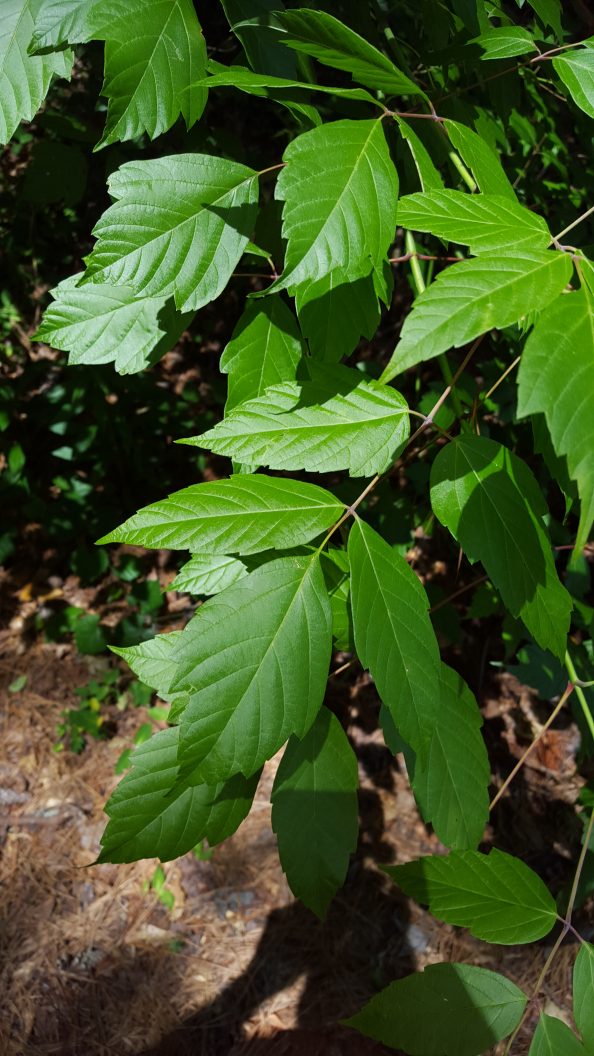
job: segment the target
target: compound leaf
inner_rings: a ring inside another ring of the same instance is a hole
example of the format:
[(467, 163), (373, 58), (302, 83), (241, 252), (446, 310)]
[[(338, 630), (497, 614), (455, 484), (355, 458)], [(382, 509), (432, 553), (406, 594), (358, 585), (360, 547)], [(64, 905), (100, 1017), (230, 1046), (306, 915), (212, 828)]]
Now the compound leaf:
[(458, 151), (464, 162), (470, 169), (481, 191), (485, 194), (499, 195), (517, 201), (517, 196), (503, 168), (496, 152), (483, 140), (481, 136), (464, 124), (451, 120), (447, 120), (443, 124), (453, 147)]
[(571, 598), (558, 579), (549, 539), (542, 522), (546, 507), (537, 484), (526, 464), (503, 446), (485, 437), (465, 435), (443, 448), (435, 459), (431, 474), (431, 503), (436, 516), (452, 533), (472, 563), (480, 559), (511, 614), (520, 617), (538, 644), (563, 659), (572, 608)]
[(318, 555), (300, 557), (284, 557), (265, 564), (202, 605), (175, 647), (177, 669), (172, 688), (189, 692), (189, 701), (182, 715), (179, 758), (186, 768), (197, 767), (203, 781), (221, 781), (240, 771), (249, 777), (293, 735), (303, 737), (315, 720), (324, 696), (331, 653), (331, 609)]
[(82, 273), (62, 281), (51, 293), (54, 299), (47, 309), (34, 339), (69, 353), (68, 365), (95, 365), (113, 362), (118, 374), (128, 374), (138, 372), (156, 361), (176, 343), (192, 316), (176, 313), (171, 302), (162, 297), (140, 297), (128, 286), (113, 287), (106, 284), (77, 287)]
[(197, 309), (217, 297), (225, 287), (250, 238), (256, 217), (258, 197), (258, 179), (253, 170), (234, 162), (208, 155), (180, 154), (173, 156), (125, 163), (110, 179), (109, 190), (116, 201), (102, 216), (94, 230), (97, 242), (89, 258), (85, 281), (128, 285), (145, 296), (174, 296), (177, 307), (184, 311)]
[(53, 76), (69, 78), (73, 59), (72, 52), (67, 49), (54, 54), (31, 56), (27, 50), (34, 29), (34, 18), (40, 6), (40, 0), (3, 0), (0, 24), (0, 144), (8, 143), (20, 122), (32, 120), (45, 97)]
[(293, 480), (268, 477), (264, 475), (238, 474), (226, 480), (202, 483), (180, 490), (166, 499), (143, 508), (99, 542), (124, 542), (155, 548), (161, 547), (196, 550), (210, 554), (249, 554), (271, 549), (286, 549), (308, 542), (335, 522), (344, 510), (344, 505), (326, 490), (314, 485)]
[(345, 1022), (363, 1033), (392, 1047), (402, 1049), (411, 1056), (479, 1056), (511, 1033), (521, 1020), (527, 1000), (523, 992), (509, 980), (495, 972), (469, 965), (439, 963), (392, 983), (369, 1001), (361, 1011)]
[(468, 928), (475, 937), (487, 942), (509, 945), (533, 942), (548, 934), (557, 921), (555, 901), (539, 876), (517, 858), (493, 848), (488, 855), (475, 850), (453, 851), (448, 856), (430, 856), (385, 870), (405, 892), (408, 896), (429, 907), (431, 914), (443, 922)]
[(529, 1056), (587, 1056), (586, 1051), (568, 1026), (559, 1019), (542, 1013), (539, 1019), (532, 1041), (529, 1052)]
[(517, 253), (501, 253), (494, 257), (484, 256), (453, 265), (439, 274), (437, 278), (417, 299), (403, 326), (400, 340), (382, 377), (385, 382), (409, 367), (432, 358), (453, 347), (460, 347), (493, 328), (503, 328), (520, 320), (529, 310), (542, 310), (561, 293), (571, 278), (572, 264), (568, 255), (554, 251), (531, 251), (523, 249)]
[(244, 464), (289, 470), (302, 469), (318, 472), (348, 469), (351, 476), (370, 476), (384, 469), (409, 433), (408, 407), (403, 397), (395, 390), (378, 382), (364, 380), (358, 371), (336, 366), (329, 367), (311, 362), (308, 368), (311, 380), (300, 383), (288, 383), (267, 389), (261, 398), (249, 401), (233, 411), (212, 429), (198, 437), (184, 441), (231, 457)]
[(573, 1013), (576, 1025), (585, 1042), (589, 1047), (594, 1048), (594, 946), (584, 942), (580, 947), (574, 966), (573, 979)]
[(555, 70), (569, 91), (576, 105), (590, 117), (594, 117), (594, 51), (590, 48), (583, 48), (557, 56), (552, 60)]
[(320, 917), (324, 918), (329, 902), (345, 880), (350, 854), (356, 849), (358, 829), (358, 806), (357, 802), (358, 770), (357, 759), (337, 718), (326, 708), (322, 707), (313, 725), (302, 740), (292, 737), (287, 746), (276, 775), (272, 792), (272, 827), (277, 836), (281, 864), (293, 893)]
[(439, 708), (435, 720), (426, 760), (422, 765), (417, 758), (410, 767), (411, 784), (424, 820), (431, 823), (439, 839), (448, 847), (464, 850), (476, 848), (482, 838), (488, 817), (489, 801), (490, 766), (487, 751), (481, 732), (482, 716), (474, 696), (464, 681), (453, 669), (442, 663), (440, 667)]
[(213, 846), (233, 834), (249, 812), (260, 774), (247, 779), (238, 773), (225, 782), (206, 786), (192, 773), (178, 782), (179, 764), (177, 759), (179, 728), (173, 727), (158, 732), (134, 751), (131, 758), (132, 768), (120, 782), (104, 808), (110, 819), (102, 838), (102, 849), (97, 862), (124, 863), (155, 856), (162, 861), (172, 860), (187, 852), (204, 838)]
[(369, 274), (352, 281), (348, 279), (345, 270), (336, 268), (316, 281), (299, 287), (296, 292), (295, 302), (302, 332), (307, 339), (312, 357), (328, 363), (334, 363), (351, 354), (362, 336), (369, 340), (374, 336), (380, 321), (381, 313), (380, 300), (388, 305), (392, 295), (393, 279), (391, 267), (386, 263), (382, 269), (375, 269)]
[(471, 254), (523, 249), (545, 249), (551, 241), (551, 235), (544, 219), (507, 197), (483, 194), (475, 195), (453, 190), (440, 190), (427, 193), (416, 193), (400, 198), (398, 210), (398, 222), (404, 227), (416, 231), (427, 232), (449, 241), (469, 246)]
[(350, 73), (353, 80), (384, 92), (389, 95), (424, 95), (423, 91), (391, 62), (386, 56), (358, 34), (326, 12), (301, 9), (293, 11), (278, 13), (276, 17), (287, 34), (283, 42), (290, 47), (313, 57), (325, 65)]
[(220, 370), (228, 375), (228, 395), (225, 409), (227, 413), (235, 407), (263, 394), (266, 389), (277, 384), (295, 379), (298, 364), (303, 354), (303, 344), (296, 318), (280, 296), (247, 302), (245, 309), (220, 360)]
[(351, 529), (348, 542), (348, 550), (351, 573), (351, 599), (356, 650), (361, 663), (369, 669), (375, 681), (379, 695), (402, 735), (424, 762), (426, 757), (439, 709), (439, 650), (429, 617), (427, 596), (418, 578), (403, 558), (367, 524), (357, 518)]
[(219, 593), (247, 574), (247, 569), (244, 563), (237, 558), (220, 555), (206, 554), (199, 553), (193, 556), (180, 570), (168, 589), (198, 595), (210, 596)]
[(375, 267), (381, 266), (395, 234), (398, 180), (386, 143), (381, 120), (341, 120), (328, 123), (301, 134), (290, 143), (283, 156), (285, 164), (277, 180), (275, 197), (283, 202), (283, 235), (287, 240), (285, 270), (267, 292), (286, 288), (293, 292), (302, 284), (314, 282), (339, 267), (349, 281), (364, 277)]
[(565, 457), (571, 478), (576, 481), (581, 502), (581, 514), (575, 553), (580, 552), (587, 541), (594, 517), (594, 310), (592, 297), (586, 288), (559, 298), (542, 314), (528, 339), (521, 359), (518, 381), (518, 415), (522, 417), (531, 414), (544, 413), (556, 456)]

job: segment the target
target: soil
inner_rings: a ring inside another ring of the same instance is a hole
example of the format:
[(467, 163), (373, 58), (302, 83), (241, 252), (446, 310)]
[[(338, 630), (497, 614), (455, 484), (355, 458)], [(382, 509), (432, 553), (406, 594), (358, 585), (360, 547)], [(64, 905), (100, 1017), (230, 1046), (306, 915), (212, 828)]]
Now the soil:
[[(555, 936), (530, 946), (507, 949), (479, 943), (462, 930), (442, 925), (400, 894), (380, 865), (445, 850), (419, 818), (401, 757), (394, 759), (383, 745), (377, 726), (378, 701), (369, 677), (354, 665), (331, 682), (329, 703), (342, 716), (361, 763), (361, 838), (345, 887), (335, 899), (323, 924), (292, 898), (280, 868), (270, 822), (269, 796), (277, 759), (266, 766), (251, 813), (236, 835), (202, 861), (191, 853), (163, 867), (174, 907), (164, 906), (150, 884), (157, 862), (93, 866), (104, 822), (102, 806), (117, 780), (113, 766), (147, 716), (142, 709), (109, 707), (104, 740), (91, 740), (81, 754), (54, 751), (62, 709), (75, 704), (74, 688), (100, 676), (116, 659), (80, 657), (70, 645), (45, 643), (26, 633), (27, 620), (15, 614), (0, 637), (0, 679), (3, 758), (0, 768), (0, 932), (2, 936), (0, 1050), (6, 1056), (141, 1056), (294, 1056), (370, 1056), (390, 1051), (339, 1025), (384, 984), (442, 959), (464, 961), (502, 971), (530, 993)], [(579, 739), (570, 721), (552, 728), (497, 808), (486, 840), (520, 855), (557, 890), (571, 877), (579, 845), (579, 826), (574, 806), (581, 782), (576, 776), (575, 757)], [(484, 685), (481, 698), (496, 787), (531, 739), (539, 708), (531, 691), (507, 674)], [(571, 1022), (571, 966), (576, 952), (568, 940), (547, 979), (544, 1000), (547, 1010)], [(525, 1054), (541, 1003), (535, 1004), (514, 1052)], [(580, 930), (588, 937), (594, 932), (594, 915), (587, 905), (581, 913)], [(20, 693), (7, 689), (24, 672), (28, 683)]]

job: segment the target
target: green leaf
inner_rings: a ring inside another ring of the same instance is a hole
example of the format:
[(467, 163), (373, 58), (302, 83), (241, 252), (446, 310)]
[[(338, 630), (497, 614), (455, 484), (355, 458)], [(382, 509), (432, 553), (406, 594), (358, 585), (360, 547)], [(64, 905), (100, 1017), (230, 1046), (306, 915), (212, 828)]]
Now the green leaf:
[(155, 856), (164, 862), (175, 859), (193, 848), (200, 840), (207, 839), (211, 847), (232, 835), (249, 812), (260, 774), (256, 774), (248, 780), (238, 773), (228, 781), (208, 786), (192, 774), (178, 782), (179, 763), (177, 759), (179, 728), (175, 727), (158, 732), (134, 751), (131, 757), (132, 769), (122, 779), (109, 800), (105, 809), (110, 819), (102, 838), (102, 849), (97, 862), (124, 863)]
[(584, 942), (580, 947), (574, 966), (573, 979), (573, 1012), (576, 1025), (586, 1044), (594, 1049), (594, 946)]
[(169, 498), (145, 507), (99, 542), (126, 542), (151, 548), (165, 547), (195, 550), (210, 554), (249, 554), (271, 549), (287, 549), (307, 542), (332, 525), (344, 510), (344, 505), (326, 490), (308, 483), (259, 475), (234, 475), (229, 479), (195, 485), (174, 493)]
[(568, 89), (576, 105), (590, 117), (594, 117), (594, 52), (590, 47), (565, 53), (553, 58), (553, 65), (560, 78)]
[(465, 163), (470, 169), (481, 191), (485, 194), (499, 195), (517, 201), (517, 197), (496, 153), (479, 135), (467, 126), (451, 120), (447, 120), (443, 124), (452, 145), (459, 153)]
[(469, 43), (477, 43), (483, 48), (484, 54), (480, 57), (484, 60), (497, 60), (515, 57), (538, 50), (531, 35), (526, 29), (516, 26), (502, 26), (488, 31), (475, 38)]
[(272, 792), (272, 827), (277, 836), (280, 860), (293, 894), (320, 917), (324, 917), (330, 901), (344, 882), (351, 853), (356, 849), (358, 830), (358, 806), (357, 802), (358, 772), (357, 759), (337, 718), (327, 708), (321, 708), (313, 725), (302, 741), (293, 736), (288, 744), (278, 769)]
[(383, 867), (408, 896), (429, 907), (431, 914), (441, 921), (467, 928), (474, 937), (487, 942), (509, 945), (533, 942), (548, 934), (558, 920), (554, 899), (538, 875), (517, 858), (493, 848), (488, 855), (475, 850), (453, 851), (447, 856), (425, 857), (400, 866)]
[(46, 95), (53, 76), (70, 78), (73, 56), (70, 50), (39, 56), (29, 56), (27, 49), (33, 32), (35, 15), (40, 5), (40, 0), (3, 0), (0, 28), (0, 144), (8, 143), (20, 122), (32, 120)]
[(285, 9), (282, 0), (221, 0), (221, 4), (232, 30), (242, 44), (249, 62), (254, 70), (283, 77), (296, 77), (298, 73), (298, 66), (295, 55), (282, 45), (282, 40), (284, 35), (276, 13)]
[(313, 357), (327, 363), (334, 363), (354, 352), (361, 336), (369, 340), (374, 336), (381, 318), (380, 300), (388, 305), (392, 297), (393, 279), (391, 266), (386, 262), (381, 270), (376, 269), (366, 276), (350, 281), (344, 269), (335, 269), (316, 281), (299, 287), (296, 292), (295, 302), (302, 332), (308, 340), (310, 350)]
[(443, 189), (444, 185), (443, 179), (434, 164), (424, 144), (408, 122), (397, 116), (396, 120), (403, 138), (407, 142), (417, 170), (423, 191), (427, 192)]
[(313, 57), (325, 65), (350, 73), (353, 80), (384, 92), (388, 95), (424, 95), (423, 91), (403, 73), (383, 54), (367, 41), (337, 19), (325, 12), (300, 9), (294, 11), (278, 13), (276, 17), (288, 35), (283, 41), (290, 47)]
[(285, 164), (277, 180), (275, 197), (283, 202), (283, 235), (287, 240), (285, 267), (282, 275), (266, 292), (287, 288), (292, 292), (305, 283), (312, 283), (339, 267), (347, 280), (356, 280), (382, 264), (395, 235), (398, 188), (398, 177), (391, 160), (380, 119), (370, 120), (341, 120), (328, 123), (300, 135), (289, 144), (283, 156)]
[(531, 8), (535, 11), (545, 28), (551, 28), (559, 40), (563, 40), (563, 28), (561, 22), (561, 17), (562, 11), (561, 4), (561, 0), (528, 0)]
[(528, 340), (521, 359), (518, 380), (518, 416), (524, 417), (530, 414), (544, 413), (555, 452), (560, 457), (566, 456), (570, 477), (577, 482), (581, 505), (581, 513), (575, 554), (580, 552), (587, 541), (594, 519), (594, 313), (593, 299), (587, 290), (583, 289), (559, 298), (542, 314)]
[(354, 652), (351, 608), (350, 603), (350, 580), (348, 555), (345, 549), (331, 547), (326, 551), (322, 551), (323, 566), (330, 599), (332, 615), (332, 631), (334, 643), (336, 649), (350, 652)]
[(568, 1026), (557, 1018), (541, 1013), (532, 1041), (529, 1052), (529, 1056), (586, 1056), (586, 1051)]
[(308, 368), (311, 380), (300, 383), (288, 383), (267, 389), (261, 398), (249, 401), (230, 413), (212, 429), (197, 438), (190, 438), (185, 442), (228, 455), (244, 464), (290, 470), (301, 469), (318, 472), (348, 469), (351, 476), (370, 476), (385, 469), (409, 433), (408, 407), (403, 397), (395, 390), (378, 382), (364, 380), (359, 372), (345, 367), (327, 366), (311, 362)]
[(415, 231), (428, 232), (448, 241), (468, 245), (472, 254), (523, 249), (531, 250), (546, 249), (551, 241), (551, 236), (546, 223), (543, 219), (509, 198), (495, 195), (471, 195), (461, 191), (441, 190), (428, 193), (415, 193), (399, 199), (398, 222), (404, 227)]
[(85, 279), (117, 285), (128, 285), (145, 296), (174, 296), (177, 307), (184, 311), (197, 309), (217, 297), (225, 287), (250, 238), (256, 217), (258, 196), (258, 175), (243, 165), (210, 155), (180, 154), (174, 156), (125, 163), (111, 176), (109, 190), (116, 201), (102, 216), (93, 232), (98, 241), (89, 258)]
[(121, 648), (112, 647), (112, 652), (122, 657), (141, 681), (156, 691), (160, 698), (167, 701), (171, 699), (171, 685), (176, 669), (174, 650), (182, 632), (178, 630), (160, 635), (131, 647)]
[(428, 599), (419, 579), (402, 557), (369, 526), (357, 518), (349, 534), (348, 549), (351, 572), (351, 599), (356, 650), (361, 663), (372, 673), (380, 697), (388, 709), (398, 729), (423, 761), (426, 757), (439, 707), (439, 651), (428, 613)]
[(537, 484), (526, 464), (506, 448), (487, 438), (467, 435), (455, 440), (440, 451), (433, 465), (431, 475), (431, 503), (436, 516), (452, 533), (471, 562), (481, 561), (512, 616), (520, 617), (538, 644), (560, 658), (564, 656), (572, 606), (571, 598), (558, 579), (549, 539), (542, 522), (546, 507)]
[(181, 114), (188, 128), (199, 118), (206, 104), (207, 92), (204, 87), (188, 89), (189, 85), (205, 75), (206, 47), (200, 26), (191, 0), (128, 0), (124, 6), (120, 0), (80, 0), (76, 6), (67, 0), (43, 6), (31, 44), (34, 49), (58, 45), (66, 41), (77, 43), (98, 40), (105, 40), (105, 74), (102, 92), (108, 99), (107, 123), (98, 148), (120, 140), (128, 140), (146, 133), (153, 139), (170, 128)]
[(409, 769), (413, 790), (425, 821), (431, 823), (439, 839), (448, 847), (464, 850), (476, 848), (482, 839), (489, 812), (490, 763), (481, 730), (482, 717), (474, 696), (464, 681), (453, 669), (442, 663), (440, 669), (439, 708), (435, 721), (426, 761), (422, 766), (417, 758)]
[(212, 781), (225, 779), (238, 771), (250, 776), (294, 734), (302, 738), (312, 724), (323, 701), (331, 653), (331, 617), (330, 606), (318, 555), (302, 557), (286, 557), (267, 563), (202, 605), (175, 647), (177, 670), (172, 688), (190, 692), (189, 702), (182, 715), (179, 759), (186, 766), (197, 766), (203, 780)]
[(94, 365), (113, 362), (119, 374), (135, 373), (154, 363), (175, 344), (193, 316), (175, 313), (172, 303), (161, 297), (139, 297), (128, 286), (112, 287), (105, 285), (77, 287), (82, 275), (78, 274), (64, 280), (51, 292), (54, 299), (46, 311), (34, 340), (46, 342), (55, 348), (69, 352), (69, 365)]
[(258, 95), (264, 94), (280, 102), (292, 97), (297, 99), (302, 91), (313, 92), (317, 91), (337, 97), (367, 102), (383, 110), (382, 104), (364, 89), (334, 87), (257, 73), (241, 66), (221, 67), (218, 63), (211, 76), (197, 82), (196, 86), (209, 89), (219, 87), (234, 87), (249, 94)]
[(542, 310), (561, 293), (571, 278), (572, 262), (568, 255), (554, 251), (530, 251), (523, 249), (517, 253), (500, 254), (492, 258), (484, 256), (453, 265), (439, 274), (437, 278), (417, 299), (403, 326), (400, 340), (381, 380), (388, 381), (409, 367), (432, 358), (454, 347), (460, 347), (493, 328), (501, 329), (519, 321), (528, 312)]
[(468, 965), (439, 963), (392, 983), (369, 1001), (362, 1011), (345, 1022), (363, 1033), (394, 1048), (401, 1048), (411, 1056), (478, 1056), (512, 1033), (521, 1020), (527, 1000), (523, 992), (508, 979), (492, 971)]
[(296, 318), (280, 296), (259, 300), (248, 301), (230, 340), (224, 351), (220, 361), (220, 370), (229, 376), (226, 413), (249, 400), (261, 396), (268, 387), (296, 379), (297, 366), (303, 354), (303, 344)]
[(207, 554), (195, 554), (180, 570), (168, 589), (192, 594), (209, 596), (219, 593), (247, 574), (247, 569), (244, 563), (237, 558)]

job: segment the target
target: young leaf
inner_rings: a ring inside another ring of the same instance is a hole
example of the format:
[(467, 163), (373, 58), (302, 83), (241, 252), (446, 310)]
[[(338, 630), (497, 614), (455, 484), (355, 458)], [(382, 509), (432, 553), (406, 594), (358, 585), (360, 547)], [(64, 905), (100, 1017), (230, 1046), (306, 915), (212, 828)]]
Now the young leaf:
[(472, 254), (523, 249), (531, 250), (546, 249), (552, 239), (546, 223), (543, 219), (509, 198), (495, 195), (471, 195), (461, 191), (442, 190), (428, 193), (417, 193), (400, 198), (398, 210), (398, 222), (404, 227), (415, 231), (428, 232), (448, 241), (468, 245)]
[(369, 274), (352, 281), (348, 279), (344, 269), (335, 268), (319, 280), (299, 287), (296, 292), (295, 301), (301, 329), (308, 342), (312, 357), (327, 363), (334, 363), (354, 352), (361, 336), (369, 340), (374, 336), (380, 321), (381, 314), (380, 299), (387, 306), (391, 300), (393, 285), (392, 269), (386, 262), (382, 269), (376, 268)]
[(426, 757), (439, 709), (439, 651), (428, 613), (428, 600), (420, 581), (404, 559), (368, 525), (357, 518), (351, 529), (348, 542), (348, 551), (351, 571), (351, 599), (356, 650), (361, 663), (369, 669), (376, 683), (379, 695), (390, 712), (399, 731), (423, 761)]
[(407, 142), (417, 170), (423, 191), (428, 192), (443, 189), (444, 185), (443, 179), (434, 164), (424, 144), (408, 122), (398, 116), (396, 120), (403, 138)]
[(337, 19), (323, 11), (298, 10), (280, 13), (276, 16), (288, 35), (283, 41), (290, 47), (313, 57), (325, 65), (350, 73), (353, 80), (384, 92), (388, 95), (424, 95), (423, 91), (391, 62), (386, 56), (367, 41)]
[(460, 347), (493, 328), (503, 328), (521, 319), (527, 312), (527, 305), (533, 310), (542, 310), (561, 293), (571, 278), (572, 264), (568, 255), (553, 251), (531, 251), (524, 249), (517, 253), (501, 253), (492, 258), (484, 256), (453, 265), (439, 274), (437, 278), (417, 299), (403, 326), (400, 340), (381, 380), (388, 381), (409, 367), (432, 358), (453, 347)]
[(441, 921), (467, 928), (473, 936), (487, 942), (509, 945), (533, 942), (549, 933), (557, 921), (556, 902), (538, 875), (517, 858), (493, 848), (488, 855), (477, 851), (453, 851), (447, 856), (425, 857), (400, 866), (383, 867), (408, 896), (429, 907), (431, 914)]
[(485, 53), (480, 57), (484, 60), (496, 60), (510, 58), (526, 54), (538, 50), (530, 33), (522, 27), (514, 26), (502, 26), (485, 32), (469, 43), (478, 43)]
[(213, 846), (233, 834), (250, 811), (260, 773), (248, 779), (237, 773), (230, 780), (208, 786), (191, 773), (181, 781), (177, 780), (179, 765), (177, 757), (179, 728), (174, 727), (160, 731), (134, 750), (131, 758), (132, 768), (122, 779), (109, 800), (105, 809), (110, 819), (102, 838), (102, 849), (97, 862), (125, 863), (154, 856), (166, 862), (183, 855), (204, 838)]
[(389, 155), (381, 120), (341, 120), (322, 125), (300, 135), (290, 143), (283, 156), (285, 164), (277, 180), (275, 197), (283, 202), (283, 235), (288, 241), (283, 275), (265, 292), (287, 289), (292, 292), (305, 283), (312, 283), (339, 267), (349, 281), (365, 276), (375, 267), (381, 266), (395, 233), (398, 190), (398, 177)]
[(537, 484), (526, 464), (506, 448), (485, 437), (465, 435), (443, 448), (435, 459), (431, 474), (431, 503), (436, 516), (452, 533), (471, 562), (481, 561), (511, 614), (520, 617), (538, 644), (562, 658), (565, 652), (572, 607), (571, 598), (558, 579), (548, 536), (542, 522), (546, 507)]
[(296, 371), (303, 352), (303, 345), (296, 319), (281, 297), (277, 296), (260, 301), (248, 300), (246, 307), (220, 360), (220, 370), (228, 375), (228, 396), (225, 410), (227, 414), (235, 407), (263, 394), (267, 388), (296, 378)]
[(392, 983), (369, 1001), (361, 1011), (345, 1022), (365, 1034), (394, 1048), (402, 1049), (411, 1056), (478, 1056), (512, 1033), (521, 1020), (527, 1000), (523, 992), (508, 979), (492, 971), (468, 965), (439, 963)]
[(198, 595), (210, 596), (219, 593), (246, 575), (248, 570), (243, 562), (237, 558), (207, 554), (195, 554), (180, 570), (168, 589)]
[(34, 18), (40, 0), (3, 0), (0, 30), (0, 145), (8, 143), (20, 122), (32, 120), (46, 95), (53, 76), (69, 78), (73, 59), (72, 52), (67, 49), (57, 53), (38, 56), (29, 55), (27, 50), (34, 27)]
[(258, 175), (243, 165), (210, 155), (180, 154), (174, 156), (125, 163), (110, 179), (110, 194), (117, 200), (102, 216), (93, 232), (98, 240), (89, 258), (85, 280), (128, 285), (145, 296), (174, 296), (177, 307), (184, 311), (197, 309), (217, 297), (225, 287), (250, 238), (257, 211)]
[(143, 508), (122, 525), (101, 539), (100, 543), (125, 542), (153, 548), (165, 547), (195, 550), (211, 554), (249, 554), (271, 549), (287, 549), (307, 542), (332, 525), (344, 510), (344, 505), (326, 490), (314, 485), (293, 480), (247, 474), (234, 476), (229, 479), (195, 485), (176, 492), (168, 498)]
[(573, 1013), (576, 1025), (586, 1045), (594, 1050), (594, 946), (584, 942), (580, 947), (574, 966), (573, 977)]
[(190, 691), (189, 703), (182, 714), (179, 759), (186, 769), (196, 767), (201, 779), (212, 783), (240, 772), (249, 777), (293, 735), (303, 737), (314, 721), (323, 700), (331, 653), (331, 610), (318, 555), (302, 557), (284, 557), (266, 564), (203, 604), (182, 634), (175, 651), (177, 669), (172, 688)]
[(431, 823), (439, 839), (448, 847), (463, 850), (476, 848), (482, 838), (489, 813), (490, 764), (481, 731), (482, 717), (474, 696), (464, 681), (453, 669), (442, 663), (440, 667), (439, 704), (426, 760), (422, 765), (417, 758), (409, 769), (413, 791), (425, 821)]
[(594, 117), (594, 51), (590, 48), (584, 48), (564, 53), (553, 58), (553, 67), (569, 91), (576, 105), (590, 117)]
[(45, 341), (53, 347), (69, 352), (69, 365), (93, 365), (114, 362), (116, 371), (121, 374), (136, 373), (155, 362), (176, 343), (192, 316), (176, 313), (171, 302), (162, 297), (138, 297), (130, 287), (102, 285), (77, 287), (82, 274), (78, 274), (62, 281), (51, 293), (54, 300), (47, 309), (35, 337), (36, 341)]
[(594, 302), (588, 290), (582, 289), (559, 298), (542, 314), (527, 341), (521, 361), (518, 380), (518, 416), (523, 417), (544, 412), (555, 452), (559, 456), (566, 457), (571, 478), (576, 481), (581, 502), (581, 513), (575, 552), (580, 552), (587, 541), (594, 518), (594, 331)]
[(444, 126), (453, 147), (458, 151), (464, 162), (470, 169), (481, 191), (485, 194), (499, 195), (517, 201), (517, 197), (496, 153), (479, 135), (467, 126), (451, 120), (446, 120)]
[(326, 708), (322, 707), (313, 725), (303, 739), (291, 738), (278, 768), (272, 792), (272, 827), (277, 836), (280, 860), (293, 894), (322, 919), (330, 902), (345, 880), (350, 854), (356, 849), (358, 829), (358, 807), (357, 802), (358, 770), (357, 759), (337, 718)]
[(559, 1019), (542, 1013), (539, 1019), (532, 1041), (529, 1052), (529, 1056), (587, 1056), (587, 1052), (567, 1025)]
[(244, 464), (290, 470), (302, 469), (318, 472), (348, 469), (351, 476), (370, 476), (385, 469), (397, 449), (409, 436), (408, 406), (399, 392), (376, 381), (365, 381), (359, 372), (340, 366), (329, 367), (311, 362), (308, 368), (311, 380), (301, 383), (288, 383), (268, 389), (261, 398), (249, 401), (230, 413), (212, 429), (198, 437), (184, 441), (231, 457)]

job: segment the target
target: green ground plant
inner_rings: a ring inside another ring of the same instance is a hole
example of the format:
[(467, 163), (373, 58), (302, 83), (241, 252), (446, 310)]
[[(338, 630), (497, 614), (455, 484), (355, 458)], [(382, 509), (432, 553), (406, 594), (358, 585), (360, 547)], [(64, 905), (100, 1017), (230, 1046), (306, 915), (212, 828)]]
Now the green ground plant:
[[(190, 552), (174, 587), (205, 599), (185, 628), (117, 649), (141, 681), (169, 703), (168, 726), (138, 745), (110, 802), (100, 861), (171, 860), (206, 840), (211, 847), (232, 834), (249, 812), (263, 764), (284, 747), (272, 794), (272, 820), (283, 868), (293, 892), (320, 917), (343, 882), (357, 841), (358, 758), (325, 696), (334, 652), (355, 656), (376, 684), (386, 745), (404, 755), (418, 810), (450, 852), (386, 869), (396, 884), (442, 921), (467, 928), (485, 943), (522, 944), (559, 932), (534, 994), (527, 995), (502, 975), (472, 965), (442, 963), (392, 983), (348, 1022), (351, 1026), (413, 1056), (477, 1056), (503, 1041), (508, 1053), (562, 942), (570, 935), (579, 945), (573, 975), (575, 1028), (541, 1013), (530, 1050), (532, 1056), (594, 1054), (594, 949), (578, 932), (572, 917), (592, 852), (593, 790), (582, 792), (585, 837), (564, 908), (525, 862), (498, 849), (480, 850), (490, 810), (505, 793), (514, 771), (489, 802), (490, 770), (476, 697), (455, 669), (442, 661), (457, 630), (406, 559), (414, 530), (441, 541), (449, 560), (481, 564), (469, 613), (476, 620), (503, 619), (502, 664), (515, 657), (544, 699), (555, 700), (546, 728), (566, 705), (575, 707), (585, 758), (593, 752), (589, 540), (594, 520), (594, 253), (589, 241), (593, 178), (594, 44), (588, 19), (555, 0), (287, 4), (277, 0), (222, 0), (218, 6), (171, 0), (8, 0), (0, 48), (0, 132), (5, 140), (34, 115), (53, 77), (68, 77), (75, 47), (104, 41), (103, 128), (95, 150), (110, 150), (109, 207), (97, 220), (84, 270), (68, 275), (56, 287), (35, 338), (66, 352), (74, 365), (108, 364), (124, 376), (151, 366), (231, 283), (242, 314), (219, 363), (228, 385), (225, 413), (206, 430), (181, 442), (229, 460), (227, 477), (188, 486), (142, 508), (100, 540)], [(18, 450), (7, 461), (16, 486), (24, 465)], [(265, 154), (252, 128), (270, 129)], [(175, 150), (165, 149), (158, 137), (174, 136)]]

